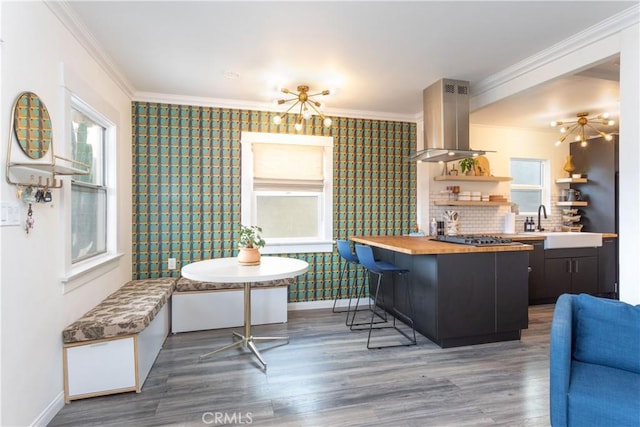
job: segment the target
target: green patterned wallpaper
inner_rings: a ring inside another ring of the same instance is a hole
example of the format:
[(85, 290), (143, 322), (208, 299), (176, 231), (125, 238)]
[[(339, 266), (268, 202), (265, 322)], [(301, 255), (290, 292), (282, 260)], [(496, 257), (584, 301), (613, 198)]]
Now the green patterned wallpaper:
[[(278, 126), (270, 124), (271, 113), (257, 111), (141, 102), (133, 102), (133, 279), (140, 279), (179, 274), (179, 270), (167, 270), (167, 258), (177, 257), (178, 267), (198, 260), (236, 255), (235, 239), (240, 221), (241, 162), (240, 135), (242, 131), (281, 133), (294, 133), (292, 116)], [(403, 160), (416, 148), (416, 123), (334, 117), (331, 129), (323, 128), (321, 118), (315, 117), (306, 122), (302, 133), (334, 137), (334, 239), (357, 235), (391, 235), (409, 232), (416, 220), (416, 165)], [(297, 286), (290, 286), (289, 302), (332, 299), (336, 292), (340, 257), (335, 253), (289, 254), (309, 262), (311, 271), (299, 278)]]

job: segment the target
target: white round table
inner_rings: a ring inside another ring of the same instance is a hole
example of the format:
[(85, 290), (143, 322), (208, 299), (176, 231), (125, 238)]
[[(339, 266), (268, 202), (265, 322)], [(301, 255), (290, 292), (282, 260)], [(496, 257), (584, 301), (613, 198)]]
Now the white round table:
[(185, 265), (181, 270), (182, 277), (192, 280), (208, 282), (233, 283), (244, 283), (244, 334), (234, 332), (233, 336), (241, 340), (200, 356), (201, 359), (220, 352), (241, 346), (248, 347), (266, 369), (267, 365), (255, 345), (253, 341), (282, 340), (289, 341), (289, 337), (255, 337), (251, 335), (251, 284), (257, 282), (276, 280), (294, 277), (305, 273), (309, 267), (308, 263), (298, 259), (282, 257), (262, 256), (260, 265), (242, 265), (238, 263), (237, 258), (220, 258), (201, 261)]

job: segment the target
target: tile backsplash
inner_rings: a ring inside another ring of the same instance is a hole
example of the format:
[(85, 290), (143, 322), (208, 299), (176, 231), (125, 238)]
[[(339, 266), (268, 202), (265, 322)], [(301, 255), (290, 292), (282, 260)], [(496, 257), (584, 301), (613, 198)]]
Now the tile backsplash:
[[(443, 219), (443, 215), (446, 211), (453, 210), (458, 212), (459, 222), (459, 234), (491, 234), (504, 233), (505, 215), (511, 211), (510, 205), (500, 206), (436, 206), (436, 201), (444, 201), (448, 200), (448, 195), (437, 192), (430, 193), (429, 212), (429, 223), (433, 217), (438, 221)], [(547, 219), (541, 218), (541, 224), (544, 229), (549, 231), (560, 230), (562, 223), (562, 209), (554, 200), (549, 208), (547, 205)], [(515, 228), (516, 233), (524, 232), (524, 227), (525, 215), (516, 215)], [(534, 215), (534, 220), (537, 224), (537, 215)]]

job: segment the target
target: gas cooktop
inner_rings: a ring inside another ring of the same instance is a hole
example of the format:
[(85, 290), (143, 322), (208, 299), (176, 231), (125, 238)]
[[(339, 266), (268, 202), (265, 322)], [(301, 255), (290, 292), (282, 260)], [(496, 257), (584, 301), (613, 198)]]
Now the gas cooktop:
[(511, 239), (498, 236), (482, 235), (457, 235), (453, 236), (443, 235), (436, 236), (436, 240), (450, 243), (454, 243), (475, 246), (498, 246), (515, 245), (519, 244)]

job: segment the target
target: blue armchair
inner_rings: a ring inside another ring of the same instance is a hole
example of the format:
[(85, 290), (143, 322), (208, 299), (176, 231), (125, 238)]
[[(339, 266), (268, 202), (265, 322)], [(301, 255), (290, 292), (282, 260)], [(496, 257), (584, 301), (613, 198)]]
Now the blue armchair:
[(550, 348), (550, 417), (552, 427), (573, 426), (640, 426), (640, 306), (634, 306), (618, 301), (594, 297), (584, 294), (578, 295), (562, 294), (557, 301), (552, 322)]

